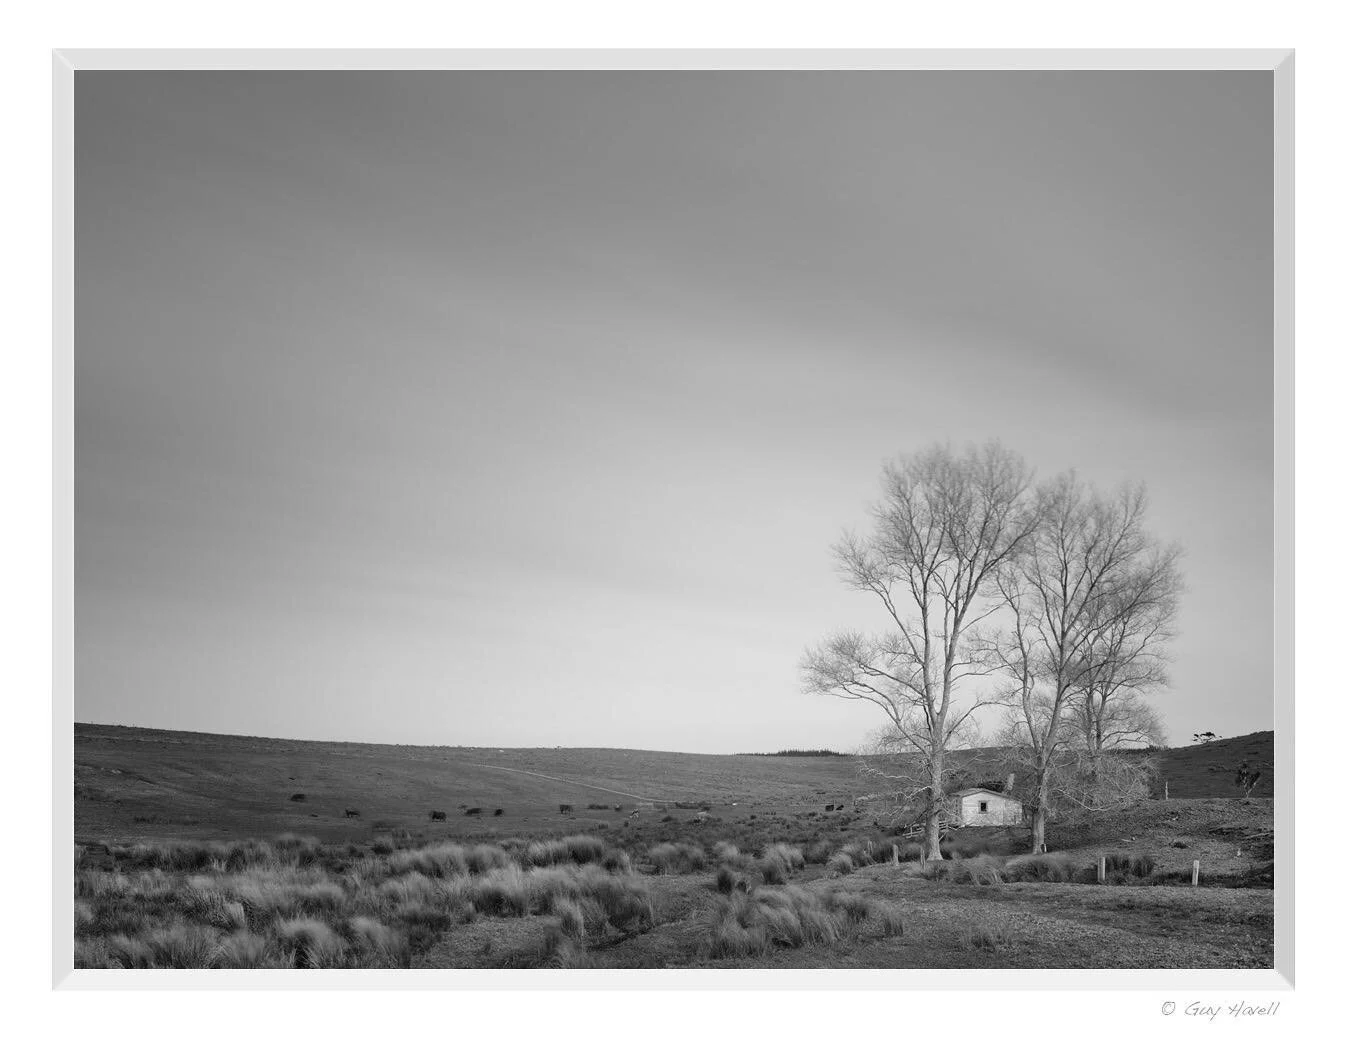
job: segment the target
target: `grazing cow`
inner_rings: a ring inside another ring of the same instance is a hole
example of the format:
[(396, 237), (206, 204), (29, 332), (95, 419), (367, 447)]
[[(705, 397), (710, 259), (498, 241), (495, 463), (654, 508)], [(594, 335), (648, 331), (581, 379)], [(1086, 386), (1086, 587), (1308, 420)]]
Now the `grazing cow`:
[(640, 814), (640, 810), (634, 810), (630, 812), (629, 818), (633, 819), (638, 818)]
[(499, 808), (494, 809), (493, 814), (494, 817), (501, 817), (504, 813), (503, 808)]
[(825, 812), (832, 812), (834, 809), (834, 805), (830, 803), (826, 804), (824, 808)]
[(348, 808), (345, 811), (345, 818), (356, 818), (360, 817), (360, 811)]
[(306, 795), (303, 793), (293, 793), (289, 799), (293, 802), (302, 802), (306, 800)]
[(470, 816), (480, 815), (482, 810), (480, 807), (473, 807), (469, 808), (465, 811), (465, 815)]
[(560, 804), (560, 813), (562, 814), (573, 813), (573, 805), (569, 804)]
[(430, 812), (430, 821), (447, 821), (447, 816), (446, 812), (438, 810), (434, 810)]

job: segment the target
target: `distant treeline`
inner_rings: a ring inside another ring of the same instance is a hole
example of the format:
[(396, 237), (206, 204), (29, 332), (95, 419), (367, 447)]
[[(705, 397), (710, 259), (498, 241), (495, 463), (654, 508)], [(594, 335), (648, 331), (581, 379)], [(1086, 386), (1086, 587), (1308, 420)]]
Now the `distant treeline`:
[(851, 755), (827, 749), (788, 749), (779, 751), (760, 753), (746, 753), (741, 755), (760, 756), (799, 757), (845, 757)]

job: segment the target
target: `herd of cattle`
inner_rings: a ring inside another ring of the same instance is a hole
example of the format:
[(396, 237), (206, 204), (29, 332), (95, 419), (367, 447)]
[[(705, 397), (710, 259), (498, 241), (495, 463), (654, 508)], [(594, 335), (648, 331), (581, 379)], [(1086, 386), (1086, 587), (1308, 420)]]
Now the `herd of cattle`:
[[(684, 809), (697, 811), (697, 820), (703, 820), (709, 817), (711, 804), (700, 802), (654, 802), (650, 805), (656, 810)], [(626, 807), (622, 804), (602, 804), (592, 803), (587, 805), (587, 810), (623, 812)], [(465, 816), (482, 816), (484, 809), (460, 804), (459, 807)], [(429, 815), (430, 821), (447, 821), (448, 815), (445, 810), (430, 810)], [(822, 806), (825, 812), (842, 811), (846, 809), (846, 803), (829, 803)], [(563, 803), (558, 806), (560, 814), (574, 814), (575, 804)], [(361, 818), (360, 810), (347, 808), (343, 816), (348, 819)], [(493, 817), (504, 816), (504, 808), (497, 807), (492, 812)], [(290, 796), (292, 801), (302, 801), (306, 798), (303, 793)], [(637, 809), (629, 812), (629, 816), (634, 819), (639, 817), (641, 811)]]

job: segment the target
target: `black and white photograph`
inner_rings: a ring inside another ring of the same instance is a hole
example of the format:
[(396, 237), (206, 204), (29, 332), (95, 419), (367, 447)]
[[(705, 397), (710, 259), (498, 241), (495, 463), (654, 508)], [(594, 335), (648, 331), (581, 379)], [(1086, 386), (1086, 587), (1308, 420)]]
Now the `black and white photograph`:
[(1284, 917), (1289, 665), (1278, 664), (1278, 456), (1276, 243), (1277, 55), (1262, 67), (750, 68), (78, 68), (73, 74), (73, 734), (73, 771), (56, 792), (73, 803), (73, 908), (70, 970), (1100, 971), (1271, 971)]

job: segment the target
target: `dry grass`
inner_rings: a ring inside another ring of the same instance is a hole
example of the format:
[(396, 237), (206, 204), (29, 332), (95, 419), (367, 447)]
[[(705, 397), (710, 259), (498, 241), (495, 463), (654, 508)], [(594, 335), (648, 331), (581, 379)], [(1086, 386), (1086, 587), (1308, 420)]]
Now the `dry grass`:
[(705, 868), (707, 863), (706, 855), (700, 846), (686, 843), (662, 843), (650, 849), (647, 853), (648, 860), (663, 874), (683, 874), (699, 872)]
[[(504, 848), (483, 843), (469, 848), (442, 842), (416, 847), (325, 848), (298, 836), (176, 853), (172, 847), (137, 846), (116, 855), (114, 869), (80, 868), (75, 877), (76, 964), (86, 968), (266, 968), (403, 967), (450, 930), (489, 916), (557, 915), (560, 930), (548, 952), (549, 963), (574, 965), (581, 961), (587, 933), (628, 933), (651, 926), (655, 918), (655, 900), (647, 879), (633, 873), (629, 856), (587, 835)], [(157, 862), (206, 862), (198, 868), (164, 870)], [(697, 862), (696, 849), (679, 848), (679, 858)]]
[(857, 893), (826, 891), (821, 894), (797, 884), (778, 887), (760, 888), (749, 894), (735, 892), (723, 902), (713, 917), (704, 939), (705, 954), (712, 959), (739, 958), (764, 955), (774, 948), (796, 948), (808, 945), (830, 946), (861, 933), (864, 927), (874, 923), (878, 935), (886, 937), (903, 933), (901, 917), (892, 905), (868, 899)]

